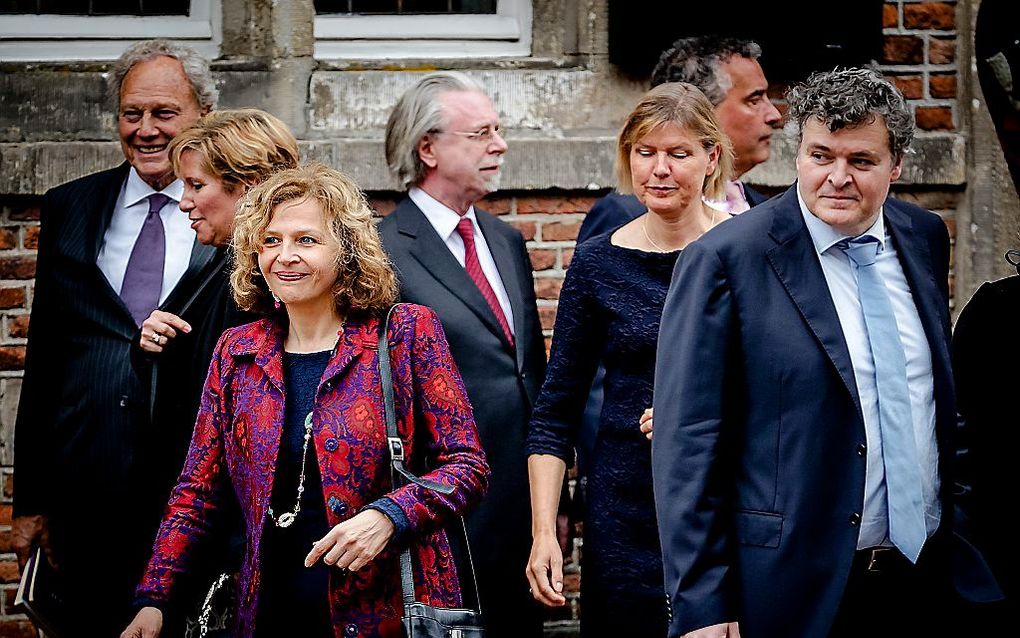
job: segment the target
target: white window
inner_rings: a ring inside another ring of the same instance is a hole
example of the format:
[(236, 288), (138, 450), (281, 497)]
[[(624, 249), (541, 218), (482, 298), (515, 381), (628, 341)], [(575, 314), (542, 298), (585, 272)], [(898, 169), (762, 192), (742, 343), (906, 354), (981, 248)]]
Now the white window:
[(0, 61), (50, 61), (115, 59), (129, 46), (139, 41), (154, 38), (166, 38), (189, 45), (205, 57), (212, 59), (219, 56), (221, 37), (221, 0), (192, 0), (187, 15), (68, 15), (23, 13), (0, 15)]
[(362, 59), (460, 57), (525, 57), (531, 54), (532, 23), (532, 0), (497, 0), (495, 13), (477, 14), (414, 14), (410, 15), (318, 14), (315, 19), (315, 57), (320, 59), (357, 58)]

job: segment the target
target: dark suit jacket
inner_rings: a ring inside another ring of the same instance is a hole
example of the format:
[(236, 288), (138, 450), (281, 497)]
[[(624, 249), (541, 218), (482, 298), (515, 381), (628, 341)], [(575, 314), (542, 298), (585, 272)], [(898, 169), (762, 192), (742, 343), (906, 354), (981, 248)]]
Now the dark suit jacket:
[(1020, 552), (1014, 527), (1008, 523), (1008, 506), (1017, 496), (1016, 455), (1020, 441), (1020, 400), (1017, 390), (1017, 366), (1020, 361), (1020, 276), (1013, 276), (983, 284), (960, 313), (953, 337), (953, 360), (958, 399), (958, 410), (965, 423), (967, 457), (965, 461), (972, 477), (970, 497), (972, 523), (976, 541), (988, 560), (1006, 596), (1015, 619), (1020, 606), (1020, 581), (1016, 567), (1020, 560)]
[[(130, 348), (138, 329), (127, 309), (95, 262), (129, 166), (125, 165), (81, 178), (48, 191), (43, 200), (37, 272), (23, 385), (16, 424), (15, 515), (49, 514), (55, 543), (69, 577), (73, 576), (78, 562), (95, 565), (95, 556), (102, 556), (103, 566), (113, 580), (138, 579), (175, 477), (153, 468), (175, 466), (178, 473), (184, 458), (167, 459), (166, 437), (188, 439), (193, 423), (179, 424), (176, 432), (153, 432), (148, 417), (148, 401), (130, 364)], [(172, 311), (189, 296), (211, 261), (214, 251), (196, 243), (187, 271), (161, 308)], [(116, 600), (118, 592), (110, 592), (111, 605), (130, 603), (133, 583), (128, 582), (125, 601)], [(103, 516), (94, 515), (101, 505)]]
[[(800, 211), (795, 186), (786, 193), (717, 227), (684, 250), (677, 263), (660, 330), (655, 389), (654, 487), (668, 591), (674, 611), (670, 635), (736, 619), (745, 637), (826, 637), (844, 591), (859, 532), (857, 524), (864, 500), (866, 462), (858, 449), (866, 440), (859, 398), (847, 345), (816, 253)], [(937, 216), (912, 205), (887, 198), (884, 209), (888, 228), (913, 295), (932, 355), (943, 530), (953, 529), (955, 403), (949, 357), (948, 269), (949, 247), (947, 228)], [(994, 582), (962, 552), (962, 576), (971, 576), (969, 594), (994, 596)], [(948, 559), (935, 561), (935, 578), (949, 578)]]
[[(488, 495), (468, 519), (469, 534), (481, 582), (483, 605), (496, 589), (528, 594), (524, 570), (530, 549), (530, 508), (525, 441), (531, 409), (543, 380), (546, 358), (529, 259), (521, 233), (495, 217), (476, 208), (477, 219), (509, 297), (514, 319), (516, 348), (511, 347), (481, 293), (417, 206), (406, 197), (378, 226), (382, 241), (399, 275), (402, 301), (431, 306), (440, 318), (454, 358), (463, 377), (492, 473)], [(493, 600), (490, 607), (500, 604)]]

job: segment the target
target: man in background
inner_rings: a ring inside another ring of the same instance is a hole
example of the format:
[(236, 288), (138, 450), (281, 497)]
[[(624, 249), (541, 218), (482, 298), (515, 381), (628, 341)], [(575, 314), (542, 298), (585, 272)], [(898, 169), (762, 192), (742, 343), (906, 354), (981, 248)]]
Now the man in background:
[(172, 139), (215, 106), (216, 93), (207, 62), (187, 47), (156, 39), (132, 46), (113, 64), (109, 73), (110, 98), (117, 108), (118, 131), (125, 162), (116, 168), (89, 175), (49, 190), (42, 203), (38, 264), (23, 385), (16, 422), (13, 545), (23, 566), (35, 546), (42, 545), (58, 566), (75, 635), (114, 636), (131, 620), (134, 590), (148, 558), (160, 518), (183, 458), (168, 459), (166, 449), (187, 449), (178, 442), (189, 439), (193, 423), (180, 423), (171, 431), (154, 431), (150, 424), (148, 398), (130, 364), (130, 350), (143, 320), (156, 308), (174, 311), (197, 287), (215, 251), (196, 242), (187, 217), (177, 208), (184, 189), (173, 173), (166, 148)]
[[(544, 377), (546, 356), (534, 291), (531, 267), (522, 233), (474, 205), (498, 187), (501, 163), (508, 146), (501, 133), (498, 113), (479, 85), (462, 73), (444, 72), (427, 75), (401, 97), (390, 116), (386, 130), (386, 161), (401, 184), (409, 189), (407, 197), (378, 225), (383, 244), (398, 272), (402, 300), (433, 307), (442, 322), (454, 358), (463, 377), (492, 474), (487, 498), (466, 519), (489, 637), (532, 638), (542, 635), (542, 612), (529, 594), (524, 570), (531, 547), (530, 506), (525, 441), (532, 406)], [(460, 560), (462, 584), (471, 587), (467, 562)]]

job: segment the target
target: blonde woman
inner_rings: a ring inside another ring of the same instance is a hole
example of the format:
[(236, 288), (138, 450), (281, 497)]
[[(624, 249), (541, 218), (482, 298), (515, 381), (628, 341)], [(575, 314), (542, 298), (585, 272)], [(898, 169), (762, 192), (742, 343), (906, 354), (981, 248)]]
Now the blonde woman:
[(610, 232), (588, 240), (576, 249), (560, 296), (548, 372), (531, 420), (528, 442), (533, 518), (533, 546), (527, 570), (535, 599), (548, 606), (563, 606), (561, 554), (555, 536), (556, 513), (563, 473), (572, 459), (590, 384), (600, 361), (605, 364), (605, 397), (588, 475), (584, 538), (581, 632), (583, 636), (612, 635), (665, 636), (667, 628), (667, 606), (653, 500), (649, 443), (637, 425), (643, 409), (651, 404), (658, 326), (674, 266), (681, 250), (729, 215), (705, 204), (704, 199), (718, 199), (731, 172), (731, 151), (707, 98), (695, 86), (668, 82), (648, 92), (627, 119), (619, 136), (617, 164), (619, 191), (634, 193), (646, 208), (645, 214)]
[(485, 490), (489, 474), (465, 391), (437, 317), (426, 307), (403, 304), (395, 309), (388, 333), (398, 427), (412, 468), (429, 479), (455, 488), (449, 496), (411, 484), (393, 490), (390, 481), (377, 343), (380, 321), (397, 296), (397, 280), (384, 254), (364, 195), (348, 177), (320, 165), (280, 172), (247, 194), (234, 225), (236, 258), (230, 278), (234, 298), (242, 309), (266, 314), (266, 318), (225, 332), (213, 357), (188, 458), (156, 540), (153, 556), (137, 593), (142, 608), (123, 636), (158, 636), (163, 610), (173, 599), (177, 580), (193, 566), (193, 558), (227, 492), (233, 492), (242, 510), (247, 541), (239, 585), (235, 636), (287, 636), (299, 628), (301, 636), (401, 636), (399, 548), (411, 544), (418, 599), (439, 607), (457, 607), (462, 601), (443, 524), (478, 502)]

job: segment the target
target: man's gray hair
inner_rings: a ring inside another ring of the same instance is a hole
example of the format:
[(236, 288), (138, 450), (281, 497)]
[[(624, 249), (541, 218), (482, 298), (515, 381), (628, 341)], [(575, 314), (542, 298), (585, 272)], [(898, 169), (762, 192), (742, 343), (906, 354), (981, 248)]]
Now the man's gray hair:
[(787, 92), (788, 108), (788, 120), (797, 122), (798, 132), (802, 134), (805, 122), (813, 118), (822, 122), (831, 132), (869, 124), (883, 118), (889, 137), (889, 147), (895, 161), (899, 161), (910, 146), (915, 134), (914, 117), (903, 96), (894, 85), (872, 69), (860, 68), (846, 68), (812, 74), (806, 81), (793, 87)]
[(463, 73), (454, 71), (444, 71), (427, 74), (399, 98), (388, 119), (385, 134), (385, 154), (387, 163), (391, 171), (403, 188), (418, 184), (424, 178), (427, 166), (421, 161), (418, 151), (419, 142), (428, 134), (442, 130), (444, 123), (439, 96), (444, 92), (459, 91), (485, 92), (480, 84)]
[(712, 35), (684, 38), (676, 41), (671, 48), (663, 52), (652, 73), (651, 80), (651, 87), (670, 82), (682, 82), (694, 85), (704, 93), (713, 106), (718, 106), (726, 97), (732, 86), (732, 80), (722, 68), (723, 64), (735, 56), (756, 60), (761, 56), (761, 48), (757, 43), (747, 40)]
[(211, 74), (208, 61), (190, 47), (162, 39), (155, 39), (137, 43), (129, 47), (111, 66), (107, 80), (108, 97), (113, 105), (119, 108), (120, 92), (124, 79), (130, 70), (137, 64), (160, 57), (169, 57), (179, 61), (190, 84), (197, 102), (203, 110), (211, 110), (215, 108), (218, 98), (218, 92)]

